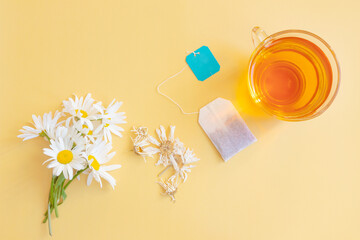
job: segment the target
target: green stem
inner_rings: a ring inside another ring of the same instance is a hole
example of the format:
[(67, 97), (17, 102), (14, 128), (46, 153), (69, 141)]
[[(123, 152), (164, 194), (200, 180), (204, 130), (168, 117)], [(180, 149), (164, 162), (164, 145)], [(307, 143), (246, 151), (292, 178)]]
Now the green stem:
[(73, 178), (66, 183), (64, 187), (64, 190), (66, 190), (66, 189), (73, 180), (79, 175), (87, 169), (90, 167), (88, 165), (86, 168), (78, 171), (77, 172), (73, 177)]
[(51, 220), (50, 211), (50, 201), (48, 204), (47, 216), (48, 214), (47, 218), (48, 216), (48, 221), (49, 235), (52, 236)]
[(95, 119), (89, 121), (98, 121), (104, 119), (102, 118), (98, 118), (100, 119)]
[(49, 234), (51, 236), (52, 236), (51, 219), (51, 215), (50, 217), (51, 211), (51, 205), (52, 195), (54, 187), (55, 178), (57, 177), (53, 176), (51, 182), (50, 192), (49, 193), (48, 208), (46, 216), (43, 222), (46, 222), (46, 218), (48, 220)]
[(49, 142), (50, 142), (50, 138), (45, 131), (42, 131), (39, 135), (39, 136), (44, 137), (46, 137)]
[[(54, 188), (56, 188), (56, 184), (59, 180), (60, 177), (61, 179), (61, 174), (60, 176), (56, 177), (58, 176), (53, 176), (52, 178), (51, 185), (49, 193), (49, 200), (48, 200), (50, 204), (50, 215), (54, 209), (54, 204), (53, 206), (54, 198)], [(44, 215), (45, 217), (43, 221), (44, 224), (48, 219), (49, 208), (45, 213)]]
[(49, 235), (52, 236), (51, 221), (51, 214), (55, 209), (55, 214), (57, 218), (58, 216), (58, 207), (62, 204), (66, 197), (65, 189), (66, 191), (66, 189), (74, 179), (87, 169), (90, 167), (88, 165), (86, 168), (76, 172), (76, 173), (72, 179), (70, 180), (65, 184), (65, 180), (66, 180), (63, 174), (62, 174), (58, 176), (53, 176), (51, 181), (51, 185), (49, 194), (48, 205), (47, 211), (45, 212), (44, 217), (43, 223), (47, 222), (48, 220), (49, 231)]

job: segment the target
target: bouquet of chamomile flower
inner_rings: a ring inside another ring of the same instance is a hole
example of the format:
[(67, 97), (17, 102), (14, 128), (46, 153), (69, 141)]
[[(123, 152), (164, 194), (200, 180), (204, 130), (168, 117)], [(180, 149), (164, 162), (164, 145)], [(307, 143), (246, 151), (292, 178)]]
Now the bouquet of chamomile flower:
[(112, 134), (121, 137), (122, 128), (117, 125), (125, 123), (125, 112), (118, 112), (122, 102), (118, 102), (114, 99), (106, 109), (101, 102), (96, 102), (89, 93), (85, 98), (76, 96), (67, 100), (63, 101), (63, 108), (61, 112), (56, 111), (54, 115), (50, 112), (40, 116), (33, 115), (33, 123), (34, 127), (25, 126), (20, 130), (21, 134), (17, 136), (26, 140), (38, 137), (42, 137), (49, 142), (49, 148), (44, 148), (42, 152), (50, 158), (44, 162), (53, 171), (51, 182), (47, 210), (44, 215), (44, 223), (48, 220), (50, 236), (51, 234), (51, 214), (54, 210), (57, 218), (58, 216), (58, 206), (62, 204), (67, 197), (66, 192), (67, 187), (71, 184), (74, 178), (79, 178), (81, 174), (87, 174), (87, 185), (90, 185), (93, 179), (99, 183), (102, 188), (102, 179), (107, 181), (114, 188), (116, 181), (108, 172), (122, 167), (118, 164), (110, 165), (106, 164), (114, 157), (115, 152), (110, 152), (112, 148)]

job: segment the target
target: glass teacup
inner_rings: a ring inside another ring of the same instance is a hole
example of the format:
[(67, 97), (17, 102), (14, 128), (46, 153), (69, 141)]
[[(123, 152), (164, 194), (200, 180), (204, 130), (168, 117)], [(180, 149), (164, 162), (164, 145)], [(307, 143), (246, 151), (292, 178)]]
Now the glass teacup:
[(268, 36), (263, 30), (258, 27), (254, 27), (252, 31), (252, 38), (256, 48), (253, 53), (250, 60), (248, 74), (250, 91), (253, 99), (258, 104), (268, 113), (275, 116), (279, 119), (289, 121), (298, 121), (311, 119), (318, 116), (322, 113), (331, 105), (338, 91), (340, 79), (340, 69), (335, 54), (327, 43), (315, 34), (301, 30), (288, 30), (279, 32)]

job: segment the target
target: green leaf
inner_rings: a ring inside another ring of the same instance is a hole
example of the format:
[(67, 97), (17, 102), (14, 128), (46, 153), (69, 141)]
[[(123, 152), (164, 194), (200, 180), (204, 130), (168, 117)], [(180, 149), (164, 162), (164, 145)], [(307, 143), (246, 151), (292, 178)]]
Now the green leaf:
[(56, 217), (58, 218), (58, 214), (57, 203), (57, 194), (55, 194), (53, 205), (54, 205), (55, 213)]
[(61, 184), (62, 186), (65, 180), (65, 178), (62, 172), (61, 176), (60, 174), (55, 184), (56, 189), (57, 188), (60, 187)]
[(63, 188), (62, 195), (63, 201), (66, 199), (67, 195), (65, 192), (65, 190)]

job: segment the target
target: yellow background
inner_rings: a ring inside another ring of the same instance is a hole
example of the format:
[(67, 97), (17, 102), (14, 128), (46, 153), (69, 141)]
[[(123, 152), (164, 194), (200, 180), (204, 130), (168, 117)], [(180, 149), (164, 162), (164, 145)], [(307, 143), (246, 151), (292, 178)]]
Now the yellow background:
[[(95, 182), (88, 188), (83, 178), (69, 186), (67, 201), (59, 208), (60, 218), (53, 218), (53, 239), (234, 239), (261, 240), (360, 239), (360, 161), (359, 144), (360, 90), (359, 71), (360, 63), (359, 2), (355, 0), (301, 0), (295, 1), (283, 0), (261, 1), (257, 0), (183, 1), (156, 0), (146, 1), (69, 0), (53, 1), (0, 1), (0, 239), (48, 239), (47, 225), (41, 224), (42, 215), (46, 208), (51, 172), (41, 164), (46, 158), (41, 151), (47, 144), (41, 139), (24, 142), (17, 138), (19, 128), (31, 120), (31, 113), (41, 114), (59, 109), (61, 101), (74, 94), (83, 95), (89, 92), (107, 105), (114, 97), (125, 102), (122, 108), (128, 117), (123, 138), (114, 140), (114, 148), (117, 153), (112, 163), (122, 163), (122, 168), (112, 173), (118, 182), (114, 192), (107, 183), (102, 190)], [(316, 33), (327, 41), (334, 49), (341, 65), (342, 79), (339, 93), (335, 101), (325, 114), (313, 120), (296, 123), (283, 122), (266, 116), (251, 104), (245, 88), (247, 63), (253, 48), (249, 33), (254, 25), (261, 25), (268, 34), (287, 29), (303, 29)], [(232, 100), (259, 140), (225, 164), (198, 124), (196, 116), (183, 116), (172, 103), (156, 93), (155, 86), (169, 76), (179, 71), (185, 64), (186, 51), (194, 50), (203, 45), (209, 46), (222, 67), (219, 73), (202, 83), (197, 81), (189, 69), (164, 86), (163, 90), (177, 100), (188, 111), (193, 111), (219, 96)], [(176, 204), (160, 194), (161, 188), (155, 183), (157, 174), (161, 169), (151, 159), (146, 163), (132, 152), (129, 131), (133, 125), (145, 125), (153, 132), (161, 123), (165, 126), (176, 125), (176, 135), (201, 158), (186, 183), (180, 186)]]

